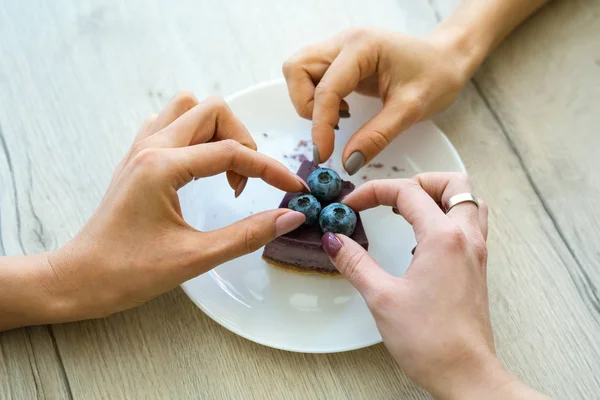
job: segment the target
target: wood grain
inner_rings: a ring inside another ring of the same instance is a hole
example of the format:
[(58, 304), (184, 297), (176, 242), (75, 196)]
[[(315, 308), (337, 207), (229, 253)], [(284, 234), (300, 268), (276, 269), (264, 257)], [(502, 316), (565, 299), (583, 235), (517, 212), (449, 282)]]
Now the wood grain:
[[(365, 9), (363, 1), (307, 1), (296, 7), (277, 1), (244, 2), (182, 1), (175, 6), (167, 0), (27, 2), (8, 0), (0, 4), (0, 122), (3, 150), (0, 154), (0, 246), (6, 254), (31, 253), (56, 247), (71, 238), (97, 206), (113, 172), (144, 116), (159, 109), (177, 89), (190, 89), (200, 97), (227, 94), (263, 80), (279, 77), (281, 62), (301, 46), (322, 39), (346, 27), (363, 24), (424, 34), (435, 24), (435, 14), (426, 2), (384, 1)], [(491, 207), (489, 276), (492, 313), (499, 353), (509, 367), (530, 384), (557, 398), (593, 398), (600, 390), (596, 371), (600, 370), (599, 317), (591, 295), (600, 279), (592, 270), (599, 226), (589, 212), (596, 203), (583, 199), (597, 179), (586, 165), (598, 166), (592, 155), (598, 144), (588, 127), (598, 119), (591, 106), (600, 93), (588, 83), (597, 82), (596, 57), (598, 31), (593, 29), (600, 6), (589, 1), (573, 1), (574, 6), (554, 5), (543, 11), (500, 49), (465, 90), (458, 103), (436, 120), (464, 158), (480, 194)], [(212, 322), (177, 290), (136, 309), (100, 320), (12, 331), (0, 335), (0, 398), (59, 398), (354, 399), (429, 398), (401, 373), (382, 346), (335, 355), (304, 355), (273, 350), (242, 339)], [(579, 145), (559, 139), (574, 125)], [(441, 16), (450, 9), (449, 2), (432, 1)], [(558, 189), (570, 188), (568, 202)]]
[(600, 241), (600, 179), (597, 172), (600, 168), (600, 144), (598, 102), (600, 95), (600, 10), (597, 2), (584, 1), (554, 2), (532, 19), (500, 47), (484, 66), (475, 81), (501, 124), (506, 136), (515, 150), (531, 184), (543, 202), (543, 206), (560, 238), (566, 245), (569, 258), (575, 261), (569, 272), (590, 311), (600, 319), (600, 252), (597, 245)]

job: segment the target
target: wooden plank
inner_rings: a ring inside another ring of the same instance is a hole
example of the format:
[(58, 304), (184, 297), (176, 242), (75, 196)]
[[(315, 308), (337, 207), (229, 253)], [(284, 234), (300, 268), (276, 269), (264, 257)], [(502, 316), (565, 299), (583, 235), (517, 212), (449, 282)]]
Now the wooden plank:
[(537, 195), (510, 144), (504, 135), (500, 126), (474, 86), (470, 83), (456, 105), (435, 120), (449, 137), (460, 153), (474, 182), (477, 194), (486, 201), (490, 208), (490, 225), (488, 273), (490, 304), (498, 352), (509, 368), (530, 384), (555, 398), (593, 398), (600, 388), (596, 372), (600, 363), (600, 348), (596, 339), (600, 334), (598, 316), (590, 311), (579, 293), (577, 285), (570, 279), (570, 272), (576, 265)]
[(531, 183), (543, 201), (543, 206), (559, 235), (558, 241), (566, 243), (568, 257), (575, 261), (569, 271), (583, 299), (593, 314), (600, 320), (600, 254), (597, 247), (600, 240), (600, 180), (597, 173), (600, 169), (600, 136), (598, 132), (600, 117), (597, 105), (600, 98), (600, 8), (597, 2), (581, 0), (568, 2), (553, 2), (519, 30), (499, 48), (476, 77), (476, 82), (486, 100), (494, 110), (511, 144), (515, 149)]
[[(52, 398), (70, 398), (66, 377), (50, 327), (34, 327), (0, 333), (0, 398), (5, 399)], [(20, 201), (23, 197), (27, 198), (30, 191), (18, 193), (18, 189), (28, 189), (28, 185), (17, 185), (16, 177), (18, 165), (13, 162), (14, 156), (10, 151), (2, 129), (0, 116), (0, 256), (8, 254), (12, 255), (25, 253), (25, 246), (30, 243), (30, 238), (38, 236), (25, 221), (35, 220), (34, 212), (29, 201)], [(23, 165), (25, 171), (27, 166)]]

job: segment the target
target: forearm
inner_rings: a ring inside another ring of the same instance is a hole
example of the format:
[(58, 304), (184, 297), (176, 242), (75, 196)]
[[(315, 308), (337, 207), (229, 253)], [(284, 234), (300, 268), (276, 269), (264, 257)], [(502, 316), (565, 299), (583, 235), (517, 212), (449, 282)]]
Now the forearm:
[(427, 389), (439, 400), (465, 400), (474, 399), (501, 400), (505, 399), (524, 400), (548, 400), (549, 398), (530, 388), (504, 367), (501, 361), (494, 354), (487, 354), (478, 359), (465, 360), (464, 365), (457, 365), (448, 373), (437, 376), (435, 380)]
[(56, 296), (52, 268), (48, 261), (48, 253), (38, 255), (7, 257), (0, 257), (0, 331), (25, 326), (51, 323), (60, 321), (67, 305), (60, 301), (60, 296)]
[(465, 59), (466, 71), (469, 76), (473, 75), (479, 66), (489, 54), (503, 39), (532, 14), (544, 5), (549, 0), (464, 0), (451, 15), (436, 28), (432, 34), (441, 40), (450, 42)]

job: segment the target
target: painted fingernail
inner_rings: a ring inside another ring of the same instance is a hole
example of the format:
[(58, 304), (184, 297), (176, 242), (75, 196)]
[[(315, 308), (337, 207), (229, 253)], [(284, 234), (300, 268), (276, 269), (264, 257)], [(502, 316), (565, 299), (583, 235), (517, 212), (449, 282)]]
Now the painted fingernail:
[(417, 246), (416, 246), (412, 249), (411, 253), (413, 256), (417, 248)]
[(294, 174), (294, 175), (298, 181), (299, 182), (302, 184), (305, 189), (305, 190), (307, 193), (311, 193), (311, 191), (308, 185), (303, 178), (302, 178), (296, 174)]
[(337, 123), (334, 127), (334, 130), (339, 130), (339, 126)]
[(364, 157), (360, 152), (356, 151), (356, 152), (352, 153), (345, 163), (344, 167), (348, 173), (349, 175), (353, 175), (363, 166), (365, 161)]
[(238, 184), (235, 191), (235, 198), (238, 198), (241, 194), (246, 186), (248, 179), (247, 177), (242, 177), (242, 178)]
[(306, 219), (305, 215), (299, 212), (295, 211), (289, 211), (284, 214), (278, 217), (275, 222), (276, 234), (277, 237), (284, 235), (298, 228), (304, 223)]
[(333, 233), (329, 232), (322, 236), (321, 241), (323, 248), (330, 258), (335, 258), (342, 247), (342, 243)]
[(399, 215), (401, 215), (399, 211), (396, 207), (393, 207), (392, 210), (393, 213)]
[(315, 165), (319, 165), (320, 163), (320, 156), (319, 151), (316, 145), (313, 145), (313, 162)]
[(339, 113), (339, 117), (342, 118), (350, 118), (351, 115), (350, 114), (348, 110), (341, 110), (340, 108)]

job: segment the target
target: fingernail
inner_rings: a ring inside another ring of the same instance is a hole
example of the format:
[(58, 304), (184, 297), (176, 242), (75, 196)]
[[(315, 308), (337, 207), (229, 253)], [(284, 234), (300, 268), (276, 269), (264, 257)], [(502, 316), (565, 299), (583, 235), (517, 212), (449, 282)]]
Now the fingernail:
[(275, 222), (276, 234), (277, 237), (284, 235), (298, 228), (305, 222), (306, 218), (302, 213), (295, 211), (289, 211), (284, 214), (278, 217)]
[(411, 253), (413, 256), (417, 248), (417, 246), (416, 246), (412, 249)]
[(394, 214), (401, 215), (399, 211), (396, 207), (393, 207), (392, 210)]
[(356, 151), (356, 152), (352, 153), (350, 157), (347, 160), (344, 166), (349, 175), (353, 175), (363, 166), (365, 161), (364, 157), (360, 152)]
[(294, 175), (298, 181), (299, 182), (304, 186), (305, 190), (307, 193), (311, 193), (311, 191), (308, 185), (303, 178), (302, 178), (296, 174), (294, 174)]
[(329, 232), (322, 236), (321, 241), (323, 248), (330, 258), (335, 258), (342, 247), (342, 243), (333, 233)]
[(242, 178), (238, 184), (235, 191), (235, 198), (238, 198), (243, 191), (246, 186), (248, 179), (247, 177), (242, 177)]
[(348, 110), (339, 110), (339, 117), (342, 118), (349, 118), (351, 116)]
[(334, 127), (334, 130), (339, 130), (339, 126), (337, 123)]
[(319, 151), (316, 145), (313, 145), (313, 162), (315, 165), (319, 165), (320, 163), (320, 156)]

